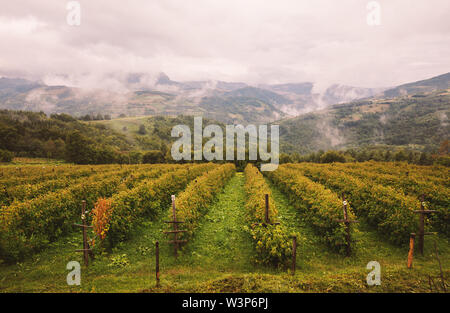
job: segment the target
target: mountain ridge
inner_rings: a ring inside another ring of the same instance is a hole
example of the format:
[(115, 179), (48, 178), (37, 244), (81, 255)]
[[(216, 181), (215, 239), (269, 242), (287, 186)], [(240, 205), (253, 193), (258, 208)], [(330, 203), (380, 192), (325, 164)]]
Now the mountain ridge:
[(123, 80), (129, 90), (122, 92), (99, 89), (89, 89), (59, 85), (49, 85), (19, 78), (0, 78), (0, 109), (43, 111), (47, 113), (65, 113), (80, 117), (86, 115), (106, 114), (116, 117), (124, 114), (128, 116), (161, 115), (200, 115), (226, 123), (267, 123), (329, 108), (333, 105), (366, 99), (392, 98), (404, 95), (428, 92), (450, 87), (450, 73), (415, 82), (405, 84), (392, 88), (362, 88), (336, 84), (330, 85), (322, 94), (314, 91), (315, 84), (311, 82), (291, 83), (267, 85), (262, 84), (254, 86), (240, 82), (208, 81), (197, 81), (179, 82), (171, 80), (168, 75), (161, 73), (145, 88), (149, 79), (145, 73), (130, 73)]

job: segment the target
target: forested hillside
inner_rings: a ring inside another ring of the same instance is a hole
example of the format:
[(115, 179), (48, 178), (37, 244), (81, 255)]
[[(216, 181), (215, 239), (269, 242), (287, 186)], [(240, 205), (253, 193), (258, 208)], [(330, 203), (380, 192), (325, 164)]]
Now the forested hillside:
[(404, 84), (388, 90), (384, 91), (384, 97), (396, 97), (404, 95), (408, 95), (435, 91), (439, 90), (448, 89), (450, 85), (450, 72), (445, 74), (441, 75), (428, 79), (410, 83)]
[(322, 150), (358, 147), (372, 145), (385, 145), (393, 147), (402, 147), (421, 150), (430, 150), (437, 149), (444, 140), (449, 138), (450, 128), (448, 121), (448, 117), (450, 113), (450, 94), (449, 89), (445, 90), (407, 96), (391, 99), (372, 99), (336, 105), (329, 109), (304, 115), (294, 118), (280, 121), (280, 139), (282, 146), (282, 151), (304, 153)]
[(17, 111), (0, 110), (0, 149), (12, 152), (17, 156), (40, 157), (45, 157), (59, 159), (64, 159), (70, 162), (83, 163), (101, 163), (120, 162), (125, 156), (120, 155), (120, 151), (129, 151), (133, 145), (122, 135), (102, 125), (90, 125), (81, 122), (66, 114), (53, 114), (48, 116), (44, 113)]
[[(445, 140), (449, 139), (450, 128), (448, 121), (450, 107), (450, 89), (392, 98), (375, 98), (336, 105), (328, 109), (301, 115), (295, 118), (286, 119), (273, 123), (280, 125), (280, 152), (306, 154), (323, 150), (358, 149), (368, 147), (382, 147), (383, 151), (403, 149), (435, 153)], [(188, 125), (193, 131), (193, 116), (156, 116), (124, 117), (115, 119), (93, 116), (93, 121), (89, 115), (82, 117), (83, 121), (66, 114), (52, 114), (48, 116), (44, 113), (1, 110), (0, 115), (0, 149), (13, 152), (15, 156), (46, 157), (80, 163), (141, 162), (144, 153), (151, 151), (154, 155), (149, 158), (159, 162), (169, 159), (170, 144), (176, 139), (169, 134), (175, 125)], [(203, 125), (218, 124), (224, 129), (224, 124), (211, 119), (204, 118)], [(214, 114), (218, 114), (220, 107), (230, 105), (226, 103), (218, 103)], [(271, 99), (275, 102), (283, 99)]]
[[(165, 117), (161, 116), (133, 117), (108, 120), (84, 121), (78, 120), (68, 114), (53, 114), (49, 116), (42, 112), (35, 112), (0, 110), (0, 157), (11, 152), (11, 156), (2, 160), (7, 162), (12, 156), (41, 157), (59, 159), (80, 164), (129, 163), (159, 163), (170, 160), (170, 144), (177, 139), (171, 137), (171, 130), (176, 125), (188, 125), (192, 131), (195, 119), (191, 116)], [(215, 124), (224, 125), (212, 120), (204, 119), (202, 125)]]

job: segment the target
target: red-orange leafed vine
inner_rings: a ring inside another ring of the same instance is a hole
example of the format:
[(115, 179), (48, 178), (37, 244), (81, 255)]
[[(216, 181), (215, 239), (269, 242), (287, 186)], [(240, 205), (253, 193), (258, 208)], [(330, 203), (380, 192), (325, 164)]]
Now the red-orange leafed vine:
[(93, 228), (96, 235), (102, 240), (105, 238), (109, 228), (109, 222), (112, 211), (111, 208), (111, 199), (99, 198), (96, 203), (92, 212), (93, 218)]

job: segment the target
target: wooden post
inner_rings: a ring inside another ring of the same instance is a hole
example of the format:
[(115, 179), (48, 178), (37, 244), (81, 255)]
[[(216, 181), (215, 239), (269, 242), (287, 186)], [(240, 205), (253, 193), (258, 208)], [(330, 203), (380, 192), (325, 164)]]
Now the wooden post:
[(297, 237), (295, 236), (293, 236), (293, 245), (292, 262), (292, 275), (296, 274), (295, 273), (296, 267), (296, 258), (297, 242)]
[[(424, 251), (424, 221), (425, 217), (423, 213), (421, 213), (419, 219), (419, 239), (418, 243), (419, 249), (420, 254), (423, 256)], [(424, 204), (423, 206), (424, 199), (424, 195), (422, 195), (420, 201), (421, 199), (421, 211), (425, 210), (424, 209)]]
[(94, 259), (94, 255), (92, 250), (89, 245), (87, 235), (87, 228), (93, 228), (93, 226), (90, 226), (86, 224), (86, 215), (85, 217), (86, 211), (86, 201), (82, 199), (82, 208), (81, 213), (82, 224), (78, 224), (74, 223), (73, 225), (79, 227), (81, 227), (83, 232), (83, 249), (78, 249), (74, 251), (79, 252), (83, 252), (84, 263), (87, 267), (88, 266), (89, 260), (89, 256), (91, 256), (93, 260)]
[(175, 195), (173, 195), (171, 196), (172, 202), (173, 221), (174, 241), (174, 252), (175, 258), (177, 258), (178, 242), (178, 235), (177, 228), (176, 211), (175, 199)]
[(267, 194), (265, 194), (265, 223), (268, 224), (270, 223), (269, 216), (269, 195)]
[(437, 211), (433, 210), (425, 210), (424, 202), (424, 198), (425, 196), (423, 193), (420, 198), (421, 204), (421, 209), (418, 211), (414, 211), (414, 213), (418, 213), (420, 214), (419, 218), (419, 222), (418, 239), (418, 247), (419, 251), (422, 256), (424, 255), (424, 239), (425, 235), (428, 235), (432, 233), (425, 233), (424, 225), (425, 223), (425, 214), (433, 213)]
[(84, 199), (82, 202), (82, 212), (81, 219), (82, 217), (82, 222), (83, 228), (82, 226), (83, 234), (83, 246), (84, 262), (87, 267), (88, 265), (89, 260), (88, 247), (87, 237), (86, 228), (86, 218), (85, 216), (86, 202)]
[(351, 254), (351, 233), (350, 224), (352, 223), (356, 223), (359, 221), (355, 220), (349, 220), (347, 205), (347, 203), (344, 192), (343, 194), (342, 192), (343, 210), (344, 219), (335, 220), (338, 222), (343, 222), (345, 225), (346, 233), (345, 238), (346, 236), (346, 256), (350, 256)]
[(411, 270), (413, 261), (414, 246), (415, 234), (411, 234), (410, 239), (410, 246), (408, 256), (407, 266), (409, 270), (410, 268)]
[(347, 203), (344, 192), (343, 194), (342, 192), (343, 208), (343, 210), (346, 229), (346, 239), (347, 243), (346, 252), (347, 256), (350, 256), (351, 252), (351, 247), (350, 228), (350, 223), (348, 219)]
[(346, 194), (342, 193), (343, 206), (343, 210), (344, 220), (348, 220), (347, 202), (346, 201), (345, 195)]
[(159, 243), (160, 242), (156, 241), (155, 245), (155, 249), (156, 267), (156, 287), (159, 287), (160, 285), (160, 280), (159, 263)]
[(168, 242), (172, 244), (174, 244), (174, 250), (175, 258), (177, 258), (178, 252), (179, 244), (187, 242), (187, 240), (179, 240), (178, 237), (178, 233), (188, 232), (185, 230), (179, 230), (178, 228), (178, 224), (181, 223), (185, 223), (182, 221), (178, 221), (176, 217), (176, 216), (176, 215), (175, 195), (171, 195), (172, 203), (172, 218), (174, 218), (170, 221), (165, 221), (166, 223), (170, 223), (174, 226), (172, 231), (166, 231), (163, 233), (168, 234), (173, 234), (174, 236), (173, 240)]
[(343, 209), (344, 218), (344, 222), (346, 227), (346, 243), (347, 241), (346, 254), (348, 256), (350, 256), (351, 252), (351, 247), (350, 228), (350, 222), (348, 218), (347, 202), (344, 193), (342, 193)]

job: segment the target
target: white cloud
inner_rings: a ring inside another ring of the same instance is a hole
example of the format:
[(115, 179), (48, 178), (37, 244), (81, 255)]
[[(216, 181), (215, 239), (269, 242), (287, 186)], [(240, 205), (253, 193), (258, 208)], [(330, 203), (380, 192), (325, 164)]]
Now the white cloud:
[(273, 83), (313, 81), (323, 84), (336, 83), (372, 87), (383, 87), (426, 78), (450, 71), (450, 19), (450, 3), (446, 0), (381, 0), (382, 25), (373, 28), (366, 24), (367, 1), (361, 0), (266, 0), (205, 0), (187, 1), (183, 0), (139, 1), (101, 0), (92, 1), (80, 0), (82, 13), (81, 26), (71, 27), (66, 24), (66, 2), (61, 0), (22, 1), (3, 2), (0, 17), (0, 40), (3, 44), (0, 50), (0, 74), (16, 73), (49, 80), (63, 79), (76, 85), (90, 85), (119, 89), (110, 73), (144, 72), (154, 75), (162, 70), (175, 80), (195, 80), (212, 79), (256, 83)]

